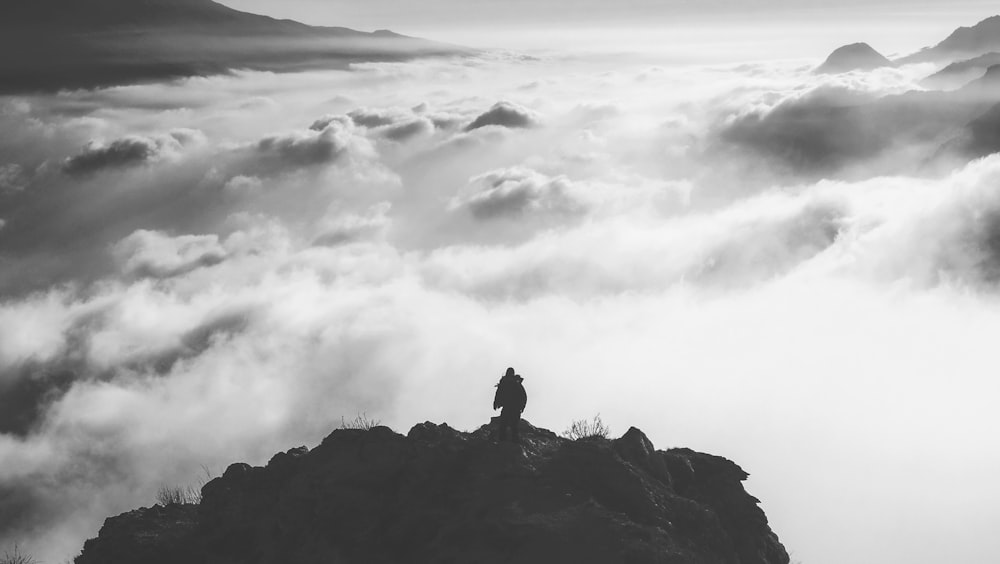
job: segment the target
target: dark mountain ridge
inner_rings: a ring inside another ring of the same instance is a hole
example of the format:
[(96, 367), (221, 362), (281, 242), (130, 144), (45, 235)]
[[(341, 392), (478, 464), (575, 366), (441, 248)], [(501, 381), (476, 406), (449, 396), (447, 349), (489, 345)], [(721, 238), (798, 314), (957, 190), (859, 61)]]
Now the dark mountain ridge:
[(925, 48), (917, 52), (897, 60), (897, 64), (908, 64), (922, 62), (940, 62), (953, 61), (959, 58), (967, 58), (980, 55), (988, 52), (1000, 50), (1000, 15), (987, 18), (970, 27), (960, 27), (951, 34), (944, 40), (932, 47)]
[(280, 19), (239, 11), (210, 0), (79, 0), (72, 2), (65, 0), (34, 0), (27, 2), (14, 1), (13, 17), (3, 19), (0, 28), (15, 29), (27, 28), (37, 31), (57, 30), (74, 33), (155, 29), (178, 27), (189, 28), (223, 26), (213, 31), (226, 34), (294, 34), (303, 33), (324, 36), (339, 34), (346, 36), (365, 37), (372, 34), (341, 27), (317, 27), (286, 19)]
[(995, 109), (1000, 100), (1000, 53), (991, 50), (1000, 45), (1000, 15), (966, 28), (961, 28), (937, 45), (896, 61), (888, 61), (866, 44), (860, 43), (838, 48), (816, 72), (845, 72), (914, 62), (949, 61), (951, 57), (978, 55), (950, 65), (925, 81), (929, 87), (941, 87), (946, 90), (917, 90), (877, 97), (858, 95), (836, 86), (824, 86), (806, 95), (788, 100), (767, 111), (743, 115), (719, 128), (716, 139), (721, 142), (715, 148), (725, 150), (736, 148), (767, 159), (785, 171), (808, 178), (836, 177), (864, 178), (880, 174), (897, 174), (905, 170), (934, 174), (1000, 150), (1000, 143), (989, 129), (998, 123)]
[(894, 65), (892, 62), (866, 43), (856, 43), (841, 47), (835, 50), (820, 67), (816, 69), (816, 73), (827, 74), (834, 74), (856, 70), (870, 70)]
[(368, 33), (340, 27), (318, 27), (239, 11), (210, 0), (7, 0), (4, 17), (0, 19), (0, 94), (97, 87), (229, 72), (236, 69), (268, 70), (277, 72), (313, 68), (341, 68), (358, 61), (402, 60), (414, 57), (471, 53), (467, 49), (401, 35), (385, 30)]
[(97, 538), (88, 541), (75, 564), (149, 564), (466, 563), (543, 563), (564, 562), (612, 564), (788, 564), (789, 558), (755, 499), (741, 485), (748, 475), (730, 460), (685, 449), (657, 451), (641, 431), (633, 428), (619, 439), (592, 438), (569, 440), (521, 421), (522, 445), (492, 442), (488, 425), (470, 434), (427, 422), (416, 426), (404, 437), (383, 426), (367, 430), (336, 430), (312, 451), (302, 447), (275, 455), (264, 468), (235, 464), (203, 487), (201, 505), (171, 505), (140, 509), (107, 520)]
[[(935, 46), (924, 48), (915, 53), (892, 60), (887, 59), (865, 43), (857, 43), (840, 47), (832, 53), (824, 64), (817, 68), (818, 73), (839, 73), (854, 70), (867, 70), (887, 66), (899, 66), (908, 64), (930, 62), (947, 64), (966, 60), (965, 66), (972, 66), (984, 61), (974, 61), (970, 60), (1000, 49), (1000, 16), (991, 16), (970, 27), (960, 27)], [(961, 67), (952, 70), (960, 71)]]
[(941, 89), (958, 87), (964, 85), (977, 78), (982, 77), (984, 72), (991, 67), (1000, 63), (1000, 52), (990, 52), (974, 58), (952, 63), (924, 80), (922, 84), (928, 87)]

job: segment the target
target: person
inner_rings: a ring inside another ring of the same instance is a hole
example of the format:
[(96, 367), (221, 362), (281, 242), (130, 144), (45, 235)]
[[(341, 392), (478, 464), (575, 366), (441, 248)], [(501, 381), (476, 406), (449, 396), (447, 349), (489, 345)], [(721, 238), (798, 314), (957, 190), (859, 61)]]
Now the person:
[(494, 410), (502, 408), (498, 424), (498, 438), (502, 443), (506, 438), (508, 429), (510, 429), (513, 443), (520, 442), (519, 431), (520, 417), (526, 406), (527, 398), (526, 391), (522, 383), (524, 378), (517, 374), (513, 368), (509, 367), (504, 375), (496, 386), (496, 392), (493, 405)]

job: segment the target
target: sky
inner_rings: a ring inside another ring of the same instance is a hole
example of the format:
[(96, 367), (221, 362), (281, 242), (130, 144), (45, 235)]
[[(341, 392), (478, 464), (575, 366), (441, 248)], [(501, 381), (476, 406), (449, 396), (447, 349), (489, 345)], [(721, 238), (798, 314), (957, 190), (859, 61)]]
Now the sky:
[[(494, 381), (512, 364), (525, 378), (531, 423), (557, 431), (598, 413), (617, 436), (636, 425), (660, 448), (687, 447), (733, 459), (752, 475), (747, 484), (796, 562), (804, 564), (992, 563), (999, 550), (1000, 497), (995, 336), (1000, 331), (999, 158), (938, 160), (983, 108), (981, 99), (944, 94), (925, 110), (943, 121), (914, 133), (905, 94), (939, 68), (928, 63), (837, 75), (815, 75), (828, 41), (851, 43), (861, 30), (892, 29), (884, 52), (916, 50), (990, 14), (971, 4), (952, 13), (827, 26), (821, 41), (793, 22), (730, 19), (719, 42), (690, 26), (656, 43), (656, 27), (581, 36), (599, 21), (547, 35), (580, 41), (581, 50), (498, 25), (487, 38), (495, 47), (467, 57), (357, 64), (347, 70), (277, 74), (249, 72), (95, 90), (0, 98), (0, 412), (0, 550), (15, 541), (45, 562), (67, 562), (108, 516), (153, 503), (160, 485), (187, 485), (238, 460), (262, 465), (277, 451), (317, 443), (342, 421), (363, 412), (402, 432), (427, 419), (470, 431), (489, 420)], [(441, 20), (377, 2), (338, 21), (303, 1), (286, 3), (289, 16), (367, 28), (449, 29)], [(829, 104), (858, 104), (870, 110), (856, 121), (797, 121), (796, 116), (828, 115)], [(484, 3), (480, 15), (512, 11), (519, 5)], [(466, 14), (447, 39), (463, 37)], [(525, 2), (529, 15), (553, 5)]]

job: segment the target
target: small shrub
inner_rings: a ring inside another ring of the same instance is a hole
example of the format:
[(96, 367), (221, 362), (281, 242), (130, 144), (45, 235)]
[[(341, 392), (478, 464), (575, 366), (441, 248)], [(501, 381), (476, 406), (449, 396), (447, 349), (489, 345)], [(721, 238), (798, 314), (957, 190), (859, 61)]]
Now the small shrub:
[(575, 420), (568, 429), (563, 432), (563, 436), (569, 439), (574, 440), (593, 438), (608, 438), (611, 429), (604, 424), (599, 413), (591, 420)]
[(366, 413), (358, 414), (353, 420), (348, 421), (342, 417), (341, 429), (348, 429), (368, 431), (375, 427), (380, 426), (381, 422), (380, 420), (368, 417)]
[(0, 556), (0, 564), (38, 564), (38, 561), (31, 556), (22, 552), (16, 543), (12, 548), (6, 550), (2, 556)]
[(165, 506), (175, 504), (200, 504), (202, 500), (202, 495), (201, 491), (205, 484), (212, 480), (214, 476), (209, 467), (202, 465), (202, 475), (195, 485), (190, 485), (186, 487), (172, 486), (161, 486), (157, 493), (156, 499), (159, 504)]
[(168, 486), (164, 485), (159, 488), (156, 498), (159, 504), (165, 506), (178, 504), (200, 503), (200, 492), (196, 492), (193, 487), (188, 487)]

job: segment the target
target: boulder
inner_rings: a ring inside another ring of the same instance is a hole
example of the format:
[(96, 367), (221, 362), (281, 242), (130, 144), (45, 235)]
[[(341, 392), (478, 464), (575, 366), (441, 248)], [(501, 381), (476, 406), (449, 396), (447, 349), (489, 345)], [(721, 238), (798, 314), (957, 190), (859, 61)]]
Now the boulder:
[(573, 441), (521, 421), (521, 444), (493, 442), (488, 424), (470, 433), (427, 422), (415, 426), (404, 436), (382, 426), (367, 430), (336, 430), (312, 451), (302, 447), (275, 455), (264, 468), (233, 463), (222, 476), (204, 485), (201, 505), (137, 510), (108, 520), (97, 538), (88, 541), (76, 564), (155, 564), (171, 562), (190, 564), (434, 563), (463, 562), (686, 564), (788, 564), (789, 558), (755, 499), (742, 488), (748, 474), (728, 460), (684, 449), (658, 451), (642, 432), (634, 427), (618, 439), (591, 438)]

